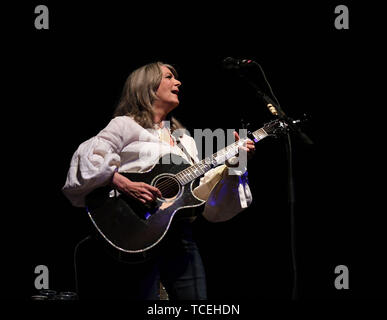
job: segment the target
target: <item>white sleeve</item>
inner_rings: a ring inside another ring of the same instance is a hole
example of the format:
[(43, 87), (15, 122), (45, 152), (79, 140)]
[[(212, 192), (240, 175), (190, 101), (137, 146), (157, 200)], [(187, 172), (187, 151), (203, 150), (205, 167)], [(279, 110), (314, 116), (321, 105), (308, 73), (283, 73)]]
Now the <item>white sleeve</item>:
[(74, 206), (81, 207), (85, 206), (85, 196), (96, 188), (105, 185), (109, 183), (115, 170), (120, 166), (120, 152), (129, 137), (127, 135), (127, 128), (123, 127), (129, 123), (120, 117), (117, 117), (110, 121), (107, 127), (101, 131), (98, 135), (82, 143), (73, 155), (65, 184), (62, 190), (65, 195)]
[[(225, 165), (220, 165), (208, 171), (200, 180), (200, 185), (193, 190), (193, 193), (199, 198), (206, 201), (205, 207), (202, 215), (209, 221), (214, 222), (219, 222), (226, 221), (235, 216), (248, 207), (249, 207), (252, 202), (252, 196), (248, 181), (248, 176), (247, 167), (229, 168)], [(191, 149), (197, 160), (197, 154), (198, 154), (195, 142), (192, 138), (192, 144)]]
[(247, 171), (240, 175), (230, 174), (230, 168), (224, 167), (220, 181), (216, 184), (209, 194), (205, 204), (203, 215), (209, 222), (221, 222), (229, 220), (247, 208), (252, 202), (252, 195), (248, 184)]

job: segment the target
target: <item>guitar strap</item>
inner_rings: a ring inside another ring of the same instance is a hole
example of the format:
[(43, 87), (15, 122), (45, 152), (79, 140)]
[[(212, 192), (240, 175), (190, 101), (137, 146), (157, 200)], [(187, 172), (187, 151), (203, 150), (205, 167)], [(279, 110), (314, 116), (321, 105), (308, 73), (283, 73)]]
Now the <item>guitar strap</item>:
[[(181, 140), (181, 137), (183, 136), (177, 135), (175, 137), (176, 144), (179, 148), (186, 156), (187, 158), (191, 163), (192, 164), (196, 163), (195, 159), (192, 157), (185, 147)], [(185, 209), (188, 213), (188, 210), (190, 210), (190, 214), (187, 214), (186, 212), (186, 216), (181, 217), (177, 217), (176, 220), (179, 220), (188, 221), (192, 223), (196, 218), (197, 216), (196, 208), (193, 208), (189, 209)]]
[(192, 157), (184, 146), (182, 142), (181, 141), (181, 136), (177, 136), (176, 139), (176, 144), (183, 152), (187, 157), (192, 164), (196, 163), (196, 160)]

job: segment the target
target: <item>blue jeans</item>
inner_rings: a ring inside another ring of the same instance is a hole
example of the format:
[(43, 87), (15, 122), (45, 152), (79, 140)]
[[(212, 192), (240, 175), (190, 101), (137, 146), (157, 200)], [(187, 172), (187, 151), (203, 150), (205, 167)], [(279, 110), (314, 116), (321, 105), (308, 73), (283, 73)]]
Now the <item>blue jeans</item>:
[(160, 244), (160, 251), (157, 256), (145, 262), (137, 264), (130, 264), (117, 260), (102, 249), (98, 243), (102, 240), (92, 240), (81, 248), (77, 254), (77, 268), (78, 292), (80, 299), (121, 299), (144, 300), (159, 300), (159, 282), (161, 281), (167, 292), (170, 300), (207, 300), (205, 271), (199, 251), (192, 235), (192, 223), (184, 221), (173, 221), (171, 228)]

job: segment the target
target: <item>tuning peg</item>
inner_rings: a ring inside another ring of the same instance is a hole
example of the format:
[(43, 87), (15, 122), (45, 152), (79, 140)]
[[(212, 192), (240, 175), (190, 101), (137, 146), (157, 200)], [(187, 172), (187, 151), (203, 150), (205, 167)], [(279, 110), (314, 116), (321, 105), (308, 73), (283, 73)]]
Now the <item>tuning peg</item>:
[(304, 113), (302, 118), (302, 122), (307, 122), (311, 121), (311, 117), (312, 118), (310, 114)]
[(293, 120), (292, 119), (292, 123), (295, 124), (302, 124), (306, 122), (309, 122), (311, 120), (311, 116), (305, 113), (299, 118), (301, 119)]
[(245, 123), (243, 117), (241, 120), (241, 128), (244, 129), (248, 129), (248, 128), (250, 125), (250, 123), (245, 124), (247, 123)]

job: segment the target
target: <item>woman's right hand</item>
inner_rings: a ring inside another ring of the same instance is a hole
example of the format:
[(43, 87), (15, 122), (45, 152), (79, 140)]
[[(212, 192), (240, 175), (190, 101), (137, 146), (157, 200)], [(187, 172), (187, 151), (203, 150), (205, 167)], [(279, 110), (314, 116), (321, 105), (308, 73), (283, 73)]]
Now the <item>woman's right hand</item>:
[(159, 189), (143, 182), (135, 182), (130, 180), (116, 171), (113, 176), (112, 183), (119, 191), (128, 195), (138, 200), (144, 204), (154, 202), (156, 199), (156, 197), (163, 197)]

